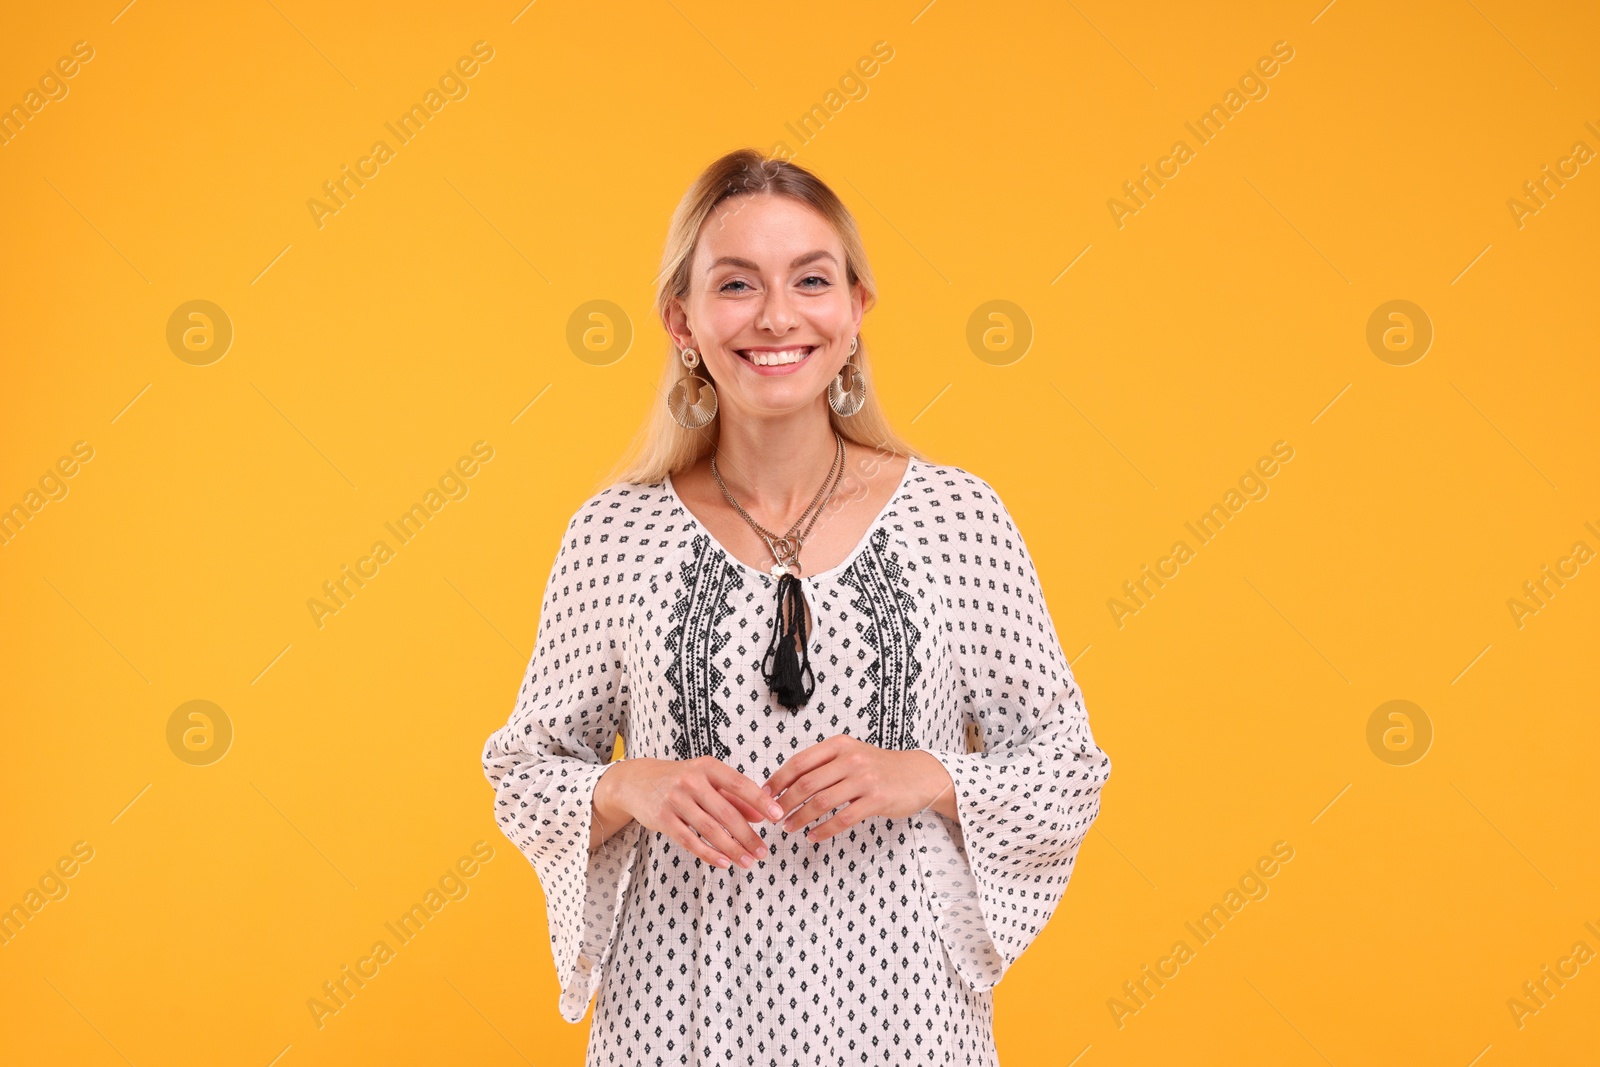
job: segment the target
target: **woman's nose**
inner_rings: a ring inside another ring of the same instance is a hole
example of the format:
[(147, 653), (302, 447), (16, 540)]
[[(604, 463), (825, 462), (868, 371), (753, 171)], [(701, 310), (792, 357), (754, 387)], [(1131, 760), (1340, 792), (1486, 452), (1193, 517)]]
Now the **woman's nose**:
[(759, 324), (764, 329), (777, 334), (785, 333), (794, 326), (798, 318), (791, 303), (789, 295), (781, 287), (770, 291), (764, 299)]

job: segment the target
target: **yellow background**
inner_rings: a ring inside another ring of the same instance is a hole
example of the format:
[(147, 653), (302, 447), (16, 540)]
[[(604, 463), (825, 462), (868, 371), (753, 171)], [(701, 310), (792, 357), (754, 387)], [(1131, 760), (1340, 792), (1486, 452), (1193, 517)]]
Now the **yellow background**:
[[(731, 147), (786, 145), (836, 188), (859, 219), (883, 294), (865, 326), (890, 414), (921, 449), (991, 480), (1022, 524), (1113, 776), (1062, 908), (996, 992), (1004, 1063), (1565, 1064), (1600, 1058), (1600, 962), (1591, 961), (1520, 1027), (1506, 1003), (1581, 942), (1600, 953), (1595, 643), (1600, 565), (1592, 561), (1519, 627), (1507, 603), (1580, 541), (1599, 551), (1594, 297), (1600, 166), (1592, 161), (1521, 226), (1506, 202), (1581, 141), (1600, 151), (1599, 21), (1591, 5), (1309, 3), (721, 5), (702, 1), (338, 6), (281, 0), (222, 5), (112, 2), (18, 7), (0, 37), (0, 103), (18, 102), (81, 39), (95, 55), (0, 153), (4, 214), (0, 506), (17, 505), (79, 440), (95, 454), (0, 552), (5, 619), (2, 906), (19, 902), (78, 840), (95, 854), (0, 952), (0, 1024), (10, 1062), (108, 1064), (580, 1063), (588, 1027), (561, 1023), (538, 879), (495, 825), (480, 747), (512, 710), (561, 524), (593, 490), (649, 407), (665, 346), (650, 291), (669, 214), (698, 169)], [(495, 850), (469, 888), (319, 1030), (305, 1005), (481, 839)], [(305, 604), (481, 439), (495, 457), (320, 630)], [(495, 56), (320, 229), (307, 204), (481, 39)], [(1279, 40), (1295, 55), (1120, 229), (1106, 203), (1159, 158)], [(193, 767), (167, 746), (167, 720), (187, 700), (214, 701), (235, 729), (224, 759)], [(194, 298), (220, 305), (235, 333), (223, 359), (194, 367), (167, 346), (168, 317)], [(1423, 359), (1395, 367), (1367, 346), (1368, 317), (1395, 298), (1418, 304), (1436, 333)], [(1434, 737), (1419, 762), (1385, 763), (1366, 740), (1374, 709), (1397, 698), (1422, 708)], [(1184, 530), (1281, 439), (1295, 455), (1208, 546)], [(1185, 931), (1280, 840), (1295, 856), (1208, 946)], [(635, 336), (627, 353), (580, 360), (565, 340), (572, 311), (595, 299), (624, 308)], [(968, 344), (969, 319), (988, 300), (1012, 301), (1032, 326), (1028, 352), (986, 362)], [(894, 55), (805, 143), (789, 129), (881, 40)], [(1116, 623), (1107, 603), (1182, 538), (1197, 554), (1135, 615)], [(1195, 957), (1119, 1026), (1109, 1003), (1182, 938)]]

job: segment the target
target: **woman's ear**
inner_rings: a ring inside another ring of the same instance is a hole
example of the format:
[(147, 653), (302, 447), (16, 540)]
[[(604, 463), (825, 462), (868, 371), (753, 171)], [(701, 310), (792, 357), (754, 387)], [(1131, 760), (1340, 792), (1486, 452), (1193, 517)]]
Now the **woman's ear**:
[(693, 334), (687, 323), (687, 316), (681, 300), (672, 296), (662, 316), (663, 325), (675, 347), (679, 351), (692, 346)]

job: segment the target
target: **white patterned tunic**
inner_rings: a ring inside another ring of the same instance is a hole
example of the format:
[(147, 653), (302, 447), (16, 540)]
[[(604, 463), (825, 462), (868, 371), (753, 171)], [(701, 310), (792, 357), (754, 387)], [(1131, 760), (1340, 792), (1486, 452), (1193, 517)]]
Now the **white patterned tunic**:
[[(1044, 927), (1062, 898), (1112, 765), (1091, 734), (1083, 702), (1050, 618), (1030, 554), (994, 489), (972, 473), (911, 459), (894, 494), (844, 563), (801, 580), (814, 620), (810, 635), (815, 694), (795, 713), (775, 703), (760, 672), (776, 604), (776, 578), (735, 559), (702, 528), (670, 484), (617, 484), (593, 496), (571, 517), (548, 581), (532, 656), (510, 721), (488, 739), (483, 756), (500, 827), (534, 865), (544, 890), (563, 1019), (579, 1023), (597, 991), (586, 1060), (590, 1067), (734, 1064), (995, 1064), (992, 988)], [(682, 760), (711, 754), (760, 785), (793, 755), (840, 732), (886, 749), (924, 749), (940, 760), (954, 781), (959, 824), (930, 808), (903, 818), (871, 817), (819, 843), (767, 821), (753, 826), (771, 852), (751, 869), (710, 866), (664, 835), (632, 821), (589, 854), (593, 786), (610, 761), (619, 732), (628, 757)]]

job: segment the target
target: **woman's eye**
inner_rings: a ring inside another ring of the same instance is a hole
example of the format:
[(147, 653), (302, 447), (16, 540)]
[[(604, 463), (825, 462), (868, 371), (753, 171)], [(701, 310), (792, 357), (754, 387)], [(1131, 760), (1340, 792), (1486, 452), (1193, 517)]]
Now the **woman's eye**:
[[(817, 289), (830, 286), (832, 282), (824, 276), (816, 275), (809, 275), (800, 282), (802, 287)], [(751, 288), (743, 279), (734, 279), (720, 286), (718, 291), (727, 292), (735, 292), (744, 291)], [(807, 284), (812, 282), (821, 283), (816, 285)]]

